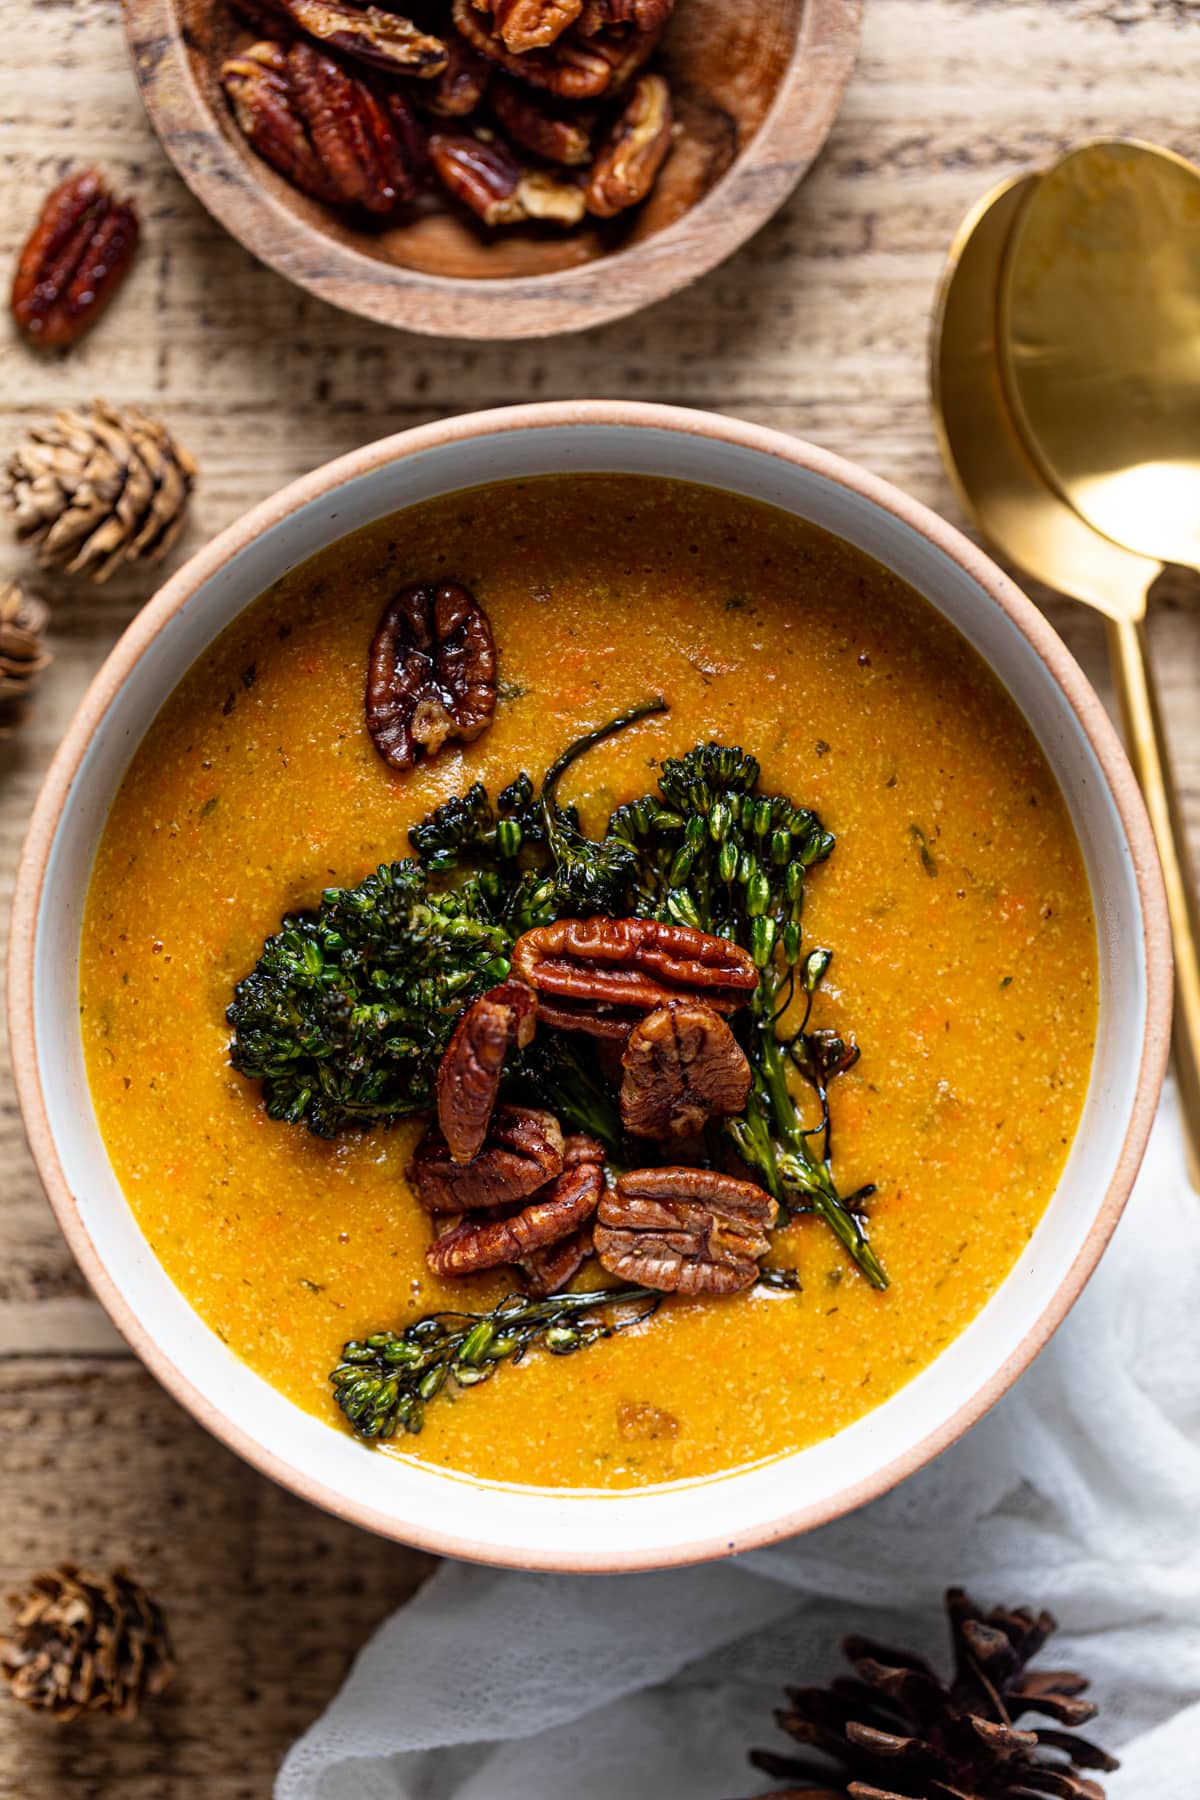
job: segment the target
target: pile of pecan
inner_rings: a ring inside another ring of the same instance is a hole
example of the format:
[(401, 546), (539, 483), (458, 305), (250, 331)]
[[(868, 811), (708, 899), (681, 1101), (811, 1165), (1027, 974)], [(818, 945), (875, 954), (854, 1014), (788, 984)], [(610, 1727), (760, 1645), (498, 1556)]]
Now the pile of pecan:
[[(708, 1121), (744, 1110), (752, 1073), (727, 1017), (752, 996), (759, 978), (749, 954), (736, 945), (693, 928), (641, 919), (568, 919), (527, 931), (515, 944), (510, 978), (471, 1004), (460, 1017), (438, 1071), (436, 1123), (417, 1145), (410, 1175), (422, 1204), (444, 1227), (426, 1252), (431, 1269), (444, 1278), (510, 1265), (530, 1292), (541, 1297), (562, 1290), (593, 1255), (607, 1272), (651, 1288), (688, 1295), (737, 1293), (755, 1283), (777, 1214), (776, 1203), (761, 1187), (706, 1165), (699, 1139)], [(646, 1167), (606, 1168), (603, 1148), (588, 1136), (566, 1135), (552, 1112), (498, 1100), (507, 1060), (530, 1044), (537, 1029), (584, 1033), (598, 1040), (618, 1085), (622, 1126), (630, 1144), (652, 1145), (659, 1160)]]
[(294, 185), (325, 203), (387, 218), (417, 200), (431, 184), (450, 194), (488, 227), (542, 221), (570, 228), (591, 216), (609, 219), (647, 198), (670, 147), (674, 124), (670, 90), (662, 74), (644, 72), (667, 24), (675, 0), (416, 0), (419, 20), (362, 0), (232, 0), (236, 11), (260, 38), (225, 61), (220, 79), (239, 127), (254, 150)]

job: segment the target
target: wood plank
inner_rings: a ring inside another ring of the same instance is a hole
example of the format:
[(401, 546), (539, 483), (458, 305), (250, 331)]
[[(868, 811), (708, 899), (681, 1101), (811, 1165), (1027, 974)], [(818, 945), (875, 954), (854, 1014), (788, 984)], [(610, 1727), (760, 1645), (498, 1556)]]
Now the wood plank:
[(0, 1794), (27, 1799), (161, 1800), (168, 1795), (203, 1795), (206, 1800), (263, 1800), (281, 1753), (335, 1690), (359, 1644), (420, 1579), (426, 1560), (319, 1513), (256, 1474), (202, 1431), (133, 1360), (45, 1359), (0, 1358), (0, 1455), (4, 1469), (5, 1529), (0, 1554), (0, 1593), (64, 1557), (106, 1569), (127, 1562), (167, 1612), (181, 1672), (175, 1688), (126, 1728), (95, 1718), (57, 1729), (10, 1704), (0, 1711)]

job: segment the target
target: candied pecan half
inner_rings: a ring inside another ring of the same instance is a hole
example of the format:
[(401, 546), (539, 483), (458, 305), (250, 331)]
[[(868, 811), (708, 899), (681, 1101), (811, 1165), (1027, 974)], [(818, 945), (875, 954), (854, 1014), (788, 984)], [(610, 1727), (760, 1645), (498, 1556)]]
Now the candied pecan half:
[(419, 102), (427, 110), (440, 117), (453, 118), (465, 117), (476, 111), (487, 90), (493, 74), (493, 65), (475, 50), (456, 32), (446, 40), (447, 62), (442, 72), (419, 91)]
[[(562, 1242), (547, 1245), (524, 1256), (518, 1265), (525, 1291), (535, 1298), (544, 1298), (566, 1287), (593, 1253), (591, 1221)], [(564, 1171), (568, 1172), (585, 1164), (601, 1169), (605, 1161), (604, 1148), (587, 1134), (571, 1134), (566, 1137), (564, 1145)]]
[(568, 167), (585, 165), (591, 158), (591, 136), (583, 123), (550, 113), (535, 95), (521, 89), (509, 79), (500, 76), (493, 84), (489, 96), (493, 112), (509, 138), (524, 149), (549, 161)]
[(670, 147), (673, 127), (673, 115), (669, 88), (662, 76), (651, 74), (638, 78), (629, 100), (614, 123), (593, 164), (586, 188), (586, 206), (593, 215), (608, 218), (643, 201), (650, 191)]
[(517, 78), (569, 100), (587, 100), (608, 92), (615, 79), (610, 47), (600, 37), (587, 44), (575, 41), (569, 33), (545, 49), (516, 54), (509, 50), (498, 33), (491, 29), (490, 21), (476, 10), (472, 0), (453, 0), (453, 17), (457, 29), (476, 51)]
[(468, 1006), (459, 1019), (440, 1063), (437, 1078), (437, 1112), (439, 1125), (454, 1161), (468, 1163), (482, 1147), (495, 1103), (506, 1056), (511, 1048), (525, 1048), (532, 1039), (536, 1023), (536, 994), (525, 982), (509, 979), (495, 987)]
[(357, 204), (374, 213), (387, 213), (416, 194), (419, 174), (419, 127), (400, 94), (381, 94), (367, 80), (349, 73), (334, 60), (305, 43), (296, 43), (288, 53), (288, 70), (296, 107), (304, 121), (317, 154), (343, 204)]
[(594, 1235), (595, 1251), (603, 1267), (610, 1273), (665, 1292), (730, 1294), (750, 1287), (759, 1275), (759, 1260), (769, 1248), (768, 1232), (777, 1218), (777, 1202), (760, 1187), (715, 1171), (686, 1167), (663, 1167), (626, 1173), (600, 1201)]
[(593, 37), (613, 26), (632, 25), (640, 32), (657, 33), (662, 30), (674, 8), (675, 0), (585, 0), (576, 27), (581, 36)]
[(435, 174), (449, 192), (489, 226), (520, 222), (525, 216), (516, 196), (521, 174), (519, 165), (507, 147), (496, 141), (486, 141), (469, 132), (436, 131), (431, 135), (429, 143), (430, 158)]
[(496, 657), (489, 619), (468, 590), (453, 582), (431, 587), (417, 584), (403, 590), (384, 610), (371, 645), (366, 696), (366, 722), (377, 751), (393, 768), (410, 769), (420, 753), (433, 757), (450, 737), (473, 742), (491, 721), (496, 701)]
[(676, 1001), (645, 1016), (631, 1031), (622, 1058), (624, 1074), (620, 1093), (621, 1116), (626, 1130), (633, 1137), (654, 1138), (695, 1136), (710, 1117), (736, 1115), (744, 1110), (751, 1083), (749, 1062), (725, 1020), (704, 1004)]
[(624, 1038), (641, 1016), (673, 1001), (692, 998), (723, 1014), (737, 1009), (757, 986), (758, 976), (750, 954), (729, 941), (686, 926), (634, 918), (615, 920), (601, 916), (585, 919), (566, 919), (525, 932), (513, 948), (512, 972), (537, 990), (539, 1019), (560, 1029), (579, 1030), (598, 1037)]
[(499, 1104), (493, 1113), (482, 1150), (469, 1164), (456, 1163), (441, 1132), (430, 1126), (418, 1144), (408, 1173), (422, 1204), (431, 1212), (457, 1213), (515, 1203), (528, 1197), (563, 1171), (563, 1134), (555, 1116), (542, 1110)]
[(139, 221), (132, 202), (116, 200), (106, 182), (94, 168), (70, 176), (51, 192), (20, 255), (12, 287), (11, 306), (16, 323), (26, 339), (48, 349), (71, 346), (93, 326), (126, 275), (138, 243)]
[(600, 1165), (586, 1162), (564, 1170), (518, 1211), (506, 1217), (483, 1221), (464, 1218), (430, 1244), (425, 1254), (433, 1272), (443, 1276), (458, 1276), (513, 1263), (573, 1236), (592, 1219), (605, 1185)]
[(434, 132), (429, 141), (430, 157), (435, 171), (444, 186), (490, 227), (536, 220), (574, 226), (585, 216), (584, 192), (578, 183), (557, 177), (546, 171), (523, 169), (505, 143), (489, 134)]
[(599, 58), (609, 68), (609, 82), (605, 91), (609, 96), (618, 94), (650, 58), (662, 37), (664, 26), (649, 30), (624, 27), (605, 28), (589, 38), (576, 38), (574, 31), (569, 41), (578, 43), (579, 49)]
[(283, 22), (321, 46), (388, 71), (427, 80), (437, 76), (446, 65), (447, 53), (443, 40), (423, 32), (407, 17), (374, 5), (341, 4), (339, 0), (236, 0), (237, 8), (259, 29)]
[(263, 40), (223, 63), (219, 80), (232, 108), (238, 126), (252, 148), (293, 185), (325, 203), (338, 204), (341, 198), (338, 188), (321, 161), (296, 110), (289, 77), (287, 53), (281, 44)]
[(565, 1289), (593, 1254), (593, 1234), (590, 1224), (561, 1242), (533, 1251), (518, 1263), (522, 1286), (532, 1299), (546, 1298)]
[(295, 43), (287, 53), (279, 44), (264, 41), (224, 63), (220, 78), (241, 130), (255, 151), (300, 189), (327, 203), (360, 206), (373, 213), (387, 213), (416, 194), (424, 161), (423, 137), (414, 113), (399, 93), (377, 89), (367, 77), (354, 75), (307, 43)]
[(479, 11), (491, 12), (494, 28), (509, 51), (518, 55), (553, 44), (579, 16), (583, 8), (583, 0), (491, 0), (490, 4), (479, 5)]
[(563, 1156), (565, 1168), (573, 1168), (585, 1163), (593, 1163), (603, 1166), (606, 1160), (604, 1148), (596, 1139), (585, 1133), (572, 1133), (565, 1136)]

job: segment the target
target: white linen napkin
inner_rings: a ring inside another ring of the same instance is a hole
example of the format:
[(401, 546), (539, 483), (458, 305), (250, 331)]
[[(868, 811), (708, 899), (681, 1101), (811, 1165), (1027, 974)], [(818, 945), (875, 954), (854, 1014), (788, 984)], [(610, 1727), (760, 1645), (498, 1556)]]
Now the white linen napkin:
[(851, 1629), (923, 1650), (946, 1666), (942, 1588), (965, 1584), (982, 1603), (1049, 1605), (1063, 1625), (1042, 1660), (1089, 1671), (1102, 1712), (1090, 1734), (1122, 1757), (1122, 1771), (1104, 1780), (1111, 1800), (1197, 1800), (1200, 1772), (1200, 1200), (1188, 1187), (1173, 1092), (1167, 1090), (1140, 1180), (1101, 1269), (1054, 1341), (993, 1413), (928, 1468), (859, 1513), (765, 1551), (689, 1570), (632, 1576), (554, 1577), (448, 1564), (368, 1642), (331, 1707), (290, 1751), (277, 1780), (277, 1800), (724, 1800), (770, 1788), (745, 1762), (748, 1746), (788, 1748), (771, 1719), (784, 1685), (822, 1682), (839, 1670), (839, 1639)]

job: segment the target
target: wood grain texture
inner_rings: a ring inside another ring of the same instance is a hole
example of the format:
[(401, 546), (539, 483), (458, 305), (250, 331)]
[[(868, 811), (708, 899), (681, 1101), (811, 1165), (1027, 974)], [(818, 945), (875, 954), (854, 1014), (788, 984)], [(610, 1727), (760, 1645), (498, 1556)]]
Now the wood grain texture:
[(300, 193), (252, 153), (233, 123), (218, 81), (221, 63), (241, 37), (225, 0), (123, 0), (128, 38), (142, 96), (165, 148), (194, 193), (247, 248), (306, 289), (352, 312), (418, 332), (487, 339), (536, 337), (594, 327), (673, 293), (729, 255), (772, 214), (812, 163), (828, 135), (853, 64), (863, 0), (757, 0), (752, 9), (727, 6), (724, 0), (682, 0), (655, 60), (670, 80), (681, 132), (646, 204), (607, 224), (592, 220), (565, 234), (534, 226), (487, 233), (454, 208), (417, 206), (410, 217), (371, 232)]
[[(141, 201), (146, 238), (130, 281), (96, 331), (68, 360), (35, 356), (0, 329), (0, 451), (44, 410), (98, 394), (158, 411), (200, 459), (201, 482), (182, 555), (285, 481), (362, 442), (431, 417), (537, 396), (628, 396), (712, 407), (806, 436), (855, 459), (959, 520), (930, 430), (925, 367), (928, 315), (942, 256), (961, 215), (996, 180), (1090, 132), (1125, 132), (1160, 138), (1200, 156), (1193, 87), (1200, 23), (1198, 0), (868, 0), (859, 66), (831, 140), (812, 174), (766, 230), (718, 272), (636, 318), (580, 337), (519, 345), (424, 341), (335, 311), (260, 266), (201, 210), (165, 161), (138, 107), (115, 0), (9, 0), (5, 54), (9, 103), (0, 136), (0, 235), (7, 269), (46, 189), (74, 162), (94, 160)], [(0, 1800), (260, 1800), (286, 1744), (327, 1699), (366, 1632), (420, 1573), (418, 1560), (325, 1519), (249, 1472), (190, 1423), (128, 1355), (85, 1290), (56, 1230), (26, 1154), (11, 1094), (7, 1046), (0, 1045), (0, 1476), (6, 1528), (0, 1540), (0, 1592), (37, 1566), (66, 1556), (129, 1559), (157, 1589), (175, 1621), (185, 1673), (178, 1697), (127, 1735), (94, 1727), (55, 1739), (0, 1704)], [(127, 578), (97, 592), (46, 581), (57, 661), (20, 736), (0, 742), (0, 925), (6, 932), (10, 876), (39, 777), (81, 690), (146, 591)], [(1158, 586), (1151, 631), (1194, 851), (1200, 854), (1200, 613), (1196, 578), (1173, 574)], [(1048, 600), (1048, 611), (1093, 678), (1105, 681), (1102, 627), (1078, 607)], [(31, 573), (20, 552), (2, 540), (0, 575)]]

